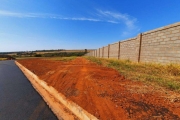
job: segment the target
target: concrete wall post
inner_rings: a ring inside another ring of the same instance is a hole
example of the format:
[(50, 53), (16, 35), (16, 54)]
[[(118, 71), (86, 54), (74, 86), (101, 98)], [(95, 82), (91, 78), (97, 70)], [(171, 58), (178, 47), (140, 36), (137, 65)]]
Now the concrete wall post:
[(139, 39), (139, 51), (138, 58), (138, 62), (140, 62), (141, 54), (141, 50), (142, 38), (142, 33), (140, 33), (137, 38)]
[(119, 40), (119, 44), (118, 53), (118, 59), (120, 59), (120, 42)]

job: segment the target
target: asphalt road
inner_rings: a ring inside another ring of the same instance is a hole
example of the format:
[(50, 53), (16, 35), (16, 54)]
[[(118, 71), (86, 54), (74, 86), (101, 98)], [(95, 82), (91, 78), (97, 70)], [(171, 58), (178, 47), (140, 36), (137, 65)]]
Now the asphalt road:
[(12, 61), (0, 61), (0, 120), (57, 120), (57, 118), (46, 104), (42, 98), (36, 91), (32, 86), (29, 81), (24, 75), (19, 68), (15, 65), (14, 61), (10, 60)]

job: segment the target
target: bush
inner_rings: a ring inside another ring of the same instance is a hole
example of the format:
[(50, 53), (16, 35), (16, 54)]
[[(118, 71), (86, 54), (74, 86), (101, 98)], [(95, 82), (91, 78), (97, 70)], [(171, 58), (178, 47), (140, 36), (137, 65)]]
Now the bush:
[(87, 53), (83, 52), (61, 52), (59, 53), (47, 53), (42, 56), (47, 57), (66, 57), (79, 56), (83, 56)]
[(41, 54), (38, 54), (34, 55), (34, 57), (42, 57), (42, 55)]

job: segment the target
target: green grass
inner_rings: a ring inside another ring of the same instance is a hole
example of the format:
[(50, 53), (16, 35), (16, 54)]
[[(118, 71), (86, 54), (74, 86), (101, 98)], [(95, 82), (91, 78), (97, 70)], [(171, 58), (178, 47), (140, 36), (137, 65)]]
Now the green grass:
[(93, 57), (84, 57), (86, 58), (93, 62), (97, 63), (98, 65), (102, 65), (102, 59), (98, 59)]
[(20, 57), (16, 58), (17, 60), (28, 59), (43, 59), (48, 60), (61, 61), (67, 62), (68, 61), (74, 60), (74, 59), (78, 57), (75, 56), (71, 56), (73, 57)]
[(42, 59), (46, 57), (16, 57), (16, 60), (27, 59)]
[(152, 63), (140, 63), (132, 62), (128, 60), (123, 60), (107, 59), (91, 57), (86, 57), (87, 59), (100, 65), (112, 68), (118, 70), (120, 74), (124, 76), (128, 79), (132, 80), (136, 80), (151, 84), (152, 83), (172, 90), (179, 91), (180, 93), (180, 64), (169, 64), (165, 65)]
[(66, 62), (69, 61), (73, 60), (78, 57), (75, 56), (71, 56), (73, 57), (54, 57), (44, 58), (48, 60), (62, 61)]

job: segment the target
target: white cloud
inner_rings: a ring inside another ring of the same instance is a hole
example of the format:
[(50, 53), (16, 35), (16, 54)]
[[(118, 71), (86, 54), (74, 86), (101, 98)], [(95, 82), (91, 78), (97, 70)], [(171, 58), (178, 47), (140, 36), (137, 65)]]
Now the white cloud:
[(28, 13), (29, 14), (18, 13), (7, 11), (0, 10), (0, 16), (4, 16), (15, 17), (21, 17), (19, 18), (28, 17), (37, 17), (37, 15), (35, 15)]
[(120, 23), (115, 21), (110, 20), (107, 20), (107, 22), (117, 24)]
[(138, 32), (139, 30), (138, 26), (136, 25), (137, 21), (137, 19), (127, 14), (123, 14), (119, 12), (106, 11), (98, 10), (96, 11), (98, 11), (97, 15), (100, 19), (110, 23), (119, 24), (123, 24), (127, 27), (125, 28), (124, 29), (124, 30), (121, 35), (124, 36), (128, 36), (133, 33)]
[(0, 10), (0, 16), (16, 17), (23, 18), (49, 18), (53, 19), (68, 20), (83, 21), (88, 21), (99, 22), (102, 20), (94, 18), (90, 18), (80, 17), (81, 18), (75, 17), (71, 17), (73, 18), (67, 17), (61, 17), (60, 15), (48, 14), (44, 14), (30, 13), (20, 13), (12, 12), (8, 11)]
[(106, 19), (108, 21), (114, 21), (111, 23), (122, 23), (123, 22), (128, 28), (129, 29), (134, 29), (136, 27), (135, 24), (137, 20), (137, 19), (130, 16), (126, 14), (111, 12), (112, 11), (108, 11), (96, 10), (99, 12), (99, 16), (104, 17), (104, 19)]
[(100, 19), (88, 18), (83, 17), (81, 18), (64, 18), (58, 17), (60, 18), (56, 18), (58, 19), (71, 20), (85, 21), (89, 21), (98, 22), (102, 21)]
[(53, 19), (70, 20), (85, 21), (102, 22), (107, 22), (117, 24), (122, 22), (123, 21), (128, 27), (129, 28), (133, 28), (134, 26), (135, 21), (136, 23), (136, 19), (130, 19), (130, 16), (126, 15), (127, 14), (116, 13), (108, 11), (104, 11), (98, 10), (98, 13), (100, 17), (96, 16), (94, 18), (88, 17), (90, 18), (82, 17), (63, 17), (59, 15), (51, 14), (46, 14), (42, 13), (44, 14), (34, 13), (21, 13), (8, 11), (0, 10), (0, 16), (16, 17), (25, 18), (49, 18)]
[(55, 14), (50, 14), (42, 13), (43, 14), (36, 13), (21, 13), (8, 11), (0, 10), (0, 16), (14, 17), (25, 18), (40, 18), (53, 19), (66, 20), (79, 21), (83, 21), (100, 22), (107, 22), (113, 24), (123, 24), (127, 27), (126, 28), (122, 34), (124, 37), (124, 35), (128, 35), (129, 32), (130, 34), (133, 30), (137, 31), (139, 29), (136, 25), (137, 19), (127, 14), (123, 14), (119, 12), (106, 11), (98, 10), (96, 12), (94, 16), (92, 17), (68, 17)]

